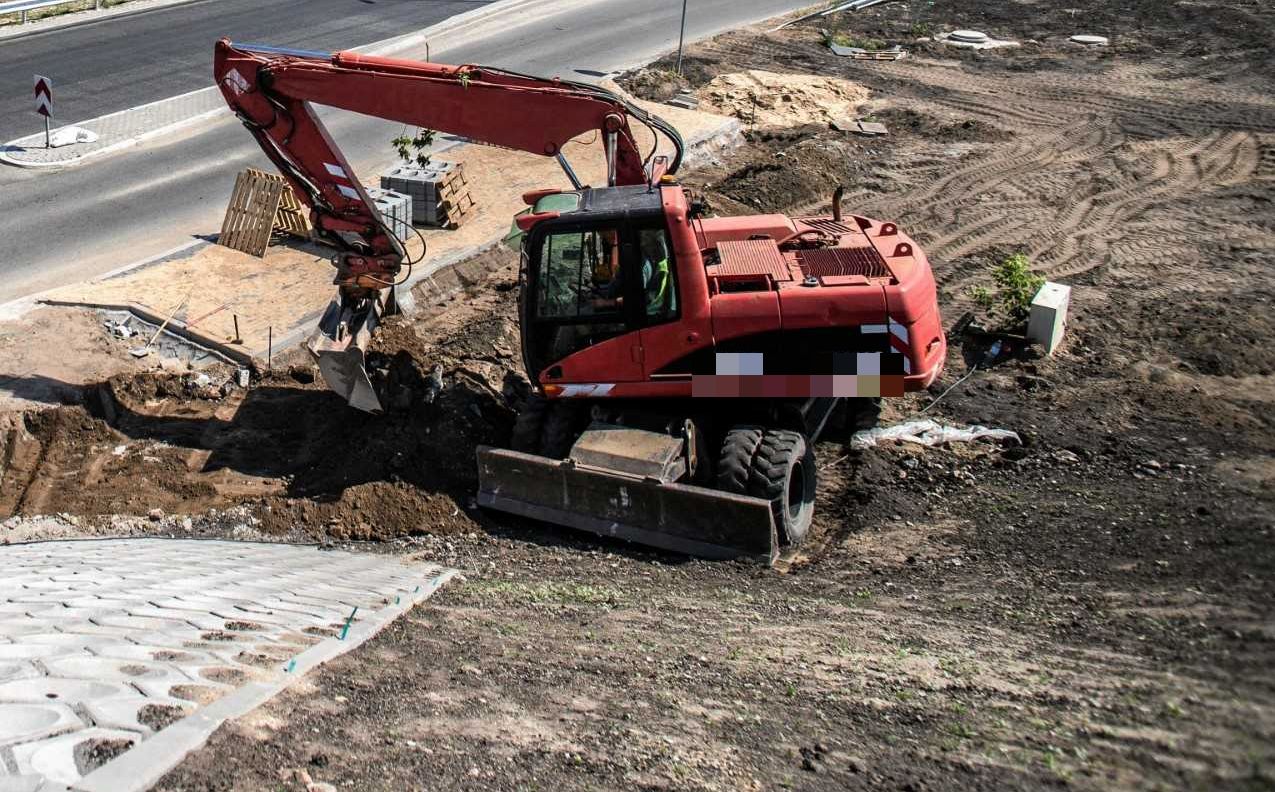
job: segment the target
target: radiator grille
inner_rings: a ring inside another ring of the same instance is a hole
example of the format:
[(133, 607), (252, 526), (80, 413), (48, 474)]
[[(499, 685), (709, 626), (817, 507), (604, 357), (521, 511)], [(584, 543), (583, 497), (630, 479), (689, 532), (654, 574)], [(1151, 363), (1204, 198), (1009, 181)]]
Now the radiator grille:
[(875, 249), (870, 247), (837, 247), (800, 251), (798, 255), (803, 274), (808, 277), (859, 276), (870, 278), (888, 278), (892, 276), (883, 259)]

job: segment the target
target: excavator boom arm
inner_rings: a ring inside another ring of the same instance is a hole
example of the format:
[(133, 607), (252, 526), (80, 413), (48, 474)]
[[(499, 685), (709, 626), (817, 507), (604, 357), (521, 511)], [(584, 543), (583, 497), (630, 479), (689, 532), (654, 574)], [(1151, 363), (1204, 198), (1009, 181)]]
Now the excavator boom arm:
[(676, 171), (683, 143), (671, 126), (605, 89), (586, 84), (531, 77), (488, 67), (442, 65), (340, 52), (333, 54), (236, 44), (222, 38), (215, 47), (214, 77), (226, 100), (312, 212), (316, 232), (340, 250), (338, 284), (355, 289), (380, 289), (392, 285), (405, 254), (402, 245), (375, 212), (362, 185), (314, 112), (311, 103), (332, 106), (540, 155), (557, 156), (569, 140), (594, 130), (600, 133), (608, 157), (609, 179), (612, 184), (644, 184), (650, 176), (629, 122), (632, 117), (673, 141), (676, 153), (668, 171)]

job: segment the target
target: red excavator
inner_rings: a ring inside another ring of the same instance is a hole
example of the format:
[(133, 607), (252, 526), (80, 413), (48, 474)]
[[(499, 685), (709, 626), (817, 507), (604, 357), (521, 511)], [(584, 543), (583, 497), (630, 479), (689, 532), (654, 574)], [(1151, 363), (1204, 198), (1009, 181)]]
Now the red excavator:
[[(529, 209), (515, 219), (522, 236), (519, 312), (524, 365), (535, 392), (518, 413), (510, 449), (479, 448), (480, 505), (681, 552), (714, 557), (757, 556), (769, 561), (801, 543), (812, 522), (816, 484), (813, 444), (840, 402), (902, 395), (931, 385), (942, 369), (946, 351), (932, 274), (925, 254), (893, 223), (842, 214), (837, 194), (832, 216), (792, 218), (779, 214), (710, 218), (703, 203), (675, 181), (684, 146), (675, 128), (612, 91), (588, 84), (533, 77), (485, 66), (450, 66), (340, 52), (333, 54), (237, 44), (224, 39), (215, 46), (214, 77), (226, 100), (311, 212), (315, 234), (335, 248), (337, 294), (308, 343), (329, 386), (358, 408), (378, 412), (381, 403), (364, 367), (364, 354), (380, 317), (394, 306), (393, 291), (413, 263), (311, 108), (313, 102), (558, 159), (571, 186), (549, 187), (522, 196)], [(606, 185), (584, 186), (562, 152), (567, 141), (596, 131), (608, 169)], [(633, 124), (647, 128), (654, 143), (640, 145)]]

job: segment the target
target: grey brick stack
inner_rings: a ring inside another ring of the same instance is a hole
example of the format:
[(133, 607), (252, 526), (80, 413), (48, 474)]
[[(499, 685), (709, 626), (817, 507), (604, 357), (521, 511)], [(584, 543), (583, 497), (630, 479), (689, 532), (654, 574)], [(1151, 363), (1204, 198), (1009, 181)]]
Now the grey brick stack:
[(396, 167), (381, 176), (381, 188), (411, 196), (413, 208), (412, 221), (418, 225), (433, 226), (444, 225), (446, 218), (446, 211), (440, 211), (440, 190), (447, 175), (455, 169), (455, 163), (439, 161), (424, 167), (401, 165)]
[(402, 242), (416, 235), (412, 229), (413, 209), (413, 197), (409, 194), (404, 194), (393, 190), (385, 189), (368, 188), (367, 193), (385, 222)]

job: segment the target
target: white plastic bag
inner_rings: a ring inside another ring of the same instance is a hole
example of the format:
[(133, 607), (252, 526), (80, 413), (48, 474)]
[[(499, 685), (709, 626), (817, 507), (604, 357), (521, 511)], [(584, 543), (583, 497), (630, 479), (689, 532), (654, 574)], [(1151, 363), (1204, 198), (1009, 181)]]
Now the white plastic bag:
[(897, 440), (931, 446), (957, 442), (971, 442), (985, 438), (1011, 441), (1015, 444), (1021, 444), (1021, 440), (1017, 433), (1009, 430), (977, 426), (961, 427), (941, 424), (931, 419), (921, 419), (891, 426), (862, 430), (852, 436), (850, 443), (852, 449), (859, 450), (874, 447), (881, 441)]

